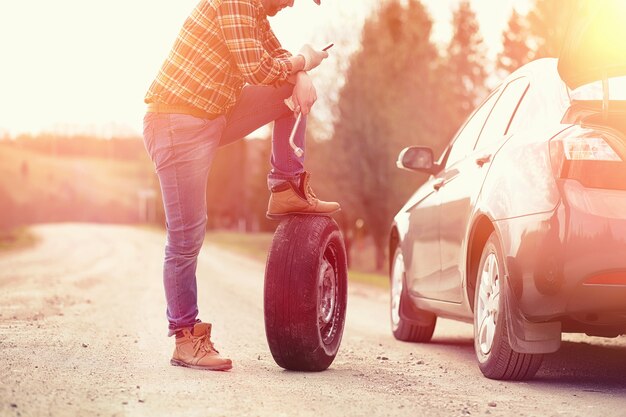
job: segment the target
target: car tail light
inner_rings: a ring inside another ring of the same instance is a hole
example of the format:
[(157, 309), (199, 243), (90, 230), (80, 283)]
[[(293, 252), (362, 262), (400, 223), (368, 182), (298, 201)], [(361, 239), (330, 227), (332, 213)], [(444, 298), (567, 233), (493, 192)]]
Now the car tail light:
[(624, 141), (610, 133), (576, 126), (565, 131), (550, 141), (550, 155), (553, 172), (556, 178), (577, 180), (586, 187), (610, 189), (626, 189), (626, 163), (624, 159)]

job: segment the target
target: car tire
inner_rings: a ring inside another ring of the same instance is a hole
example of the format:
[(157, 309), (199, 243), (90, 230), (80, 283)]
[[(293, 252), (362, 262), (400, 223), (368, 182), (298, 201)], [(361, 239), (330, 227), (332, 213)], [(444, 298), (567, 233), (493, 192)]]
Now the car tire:
[(411, 342), (418, 342), (425, 343), (431, 340), (436, 324), (436, 316), (432, 313), (416, 308), (410, 300), (406, 289), (405, 274), (405, 267), (401, 249), (398, 247), (395, 252), (390, 271), (390, 309), (391, 327), (393, 335), (397, 340)]
[(506, 286), (504, 280), (504, 260), (499, 240), (494, 231), (485, 244), (481, 257), (476, 279), (476, 288), (474, 300), (474, 345), (481, 372), (488, 378), (499, 380), (525, 380), (530, 379), (535, 375), (543, 360), (543, 354), (525, 354), (516, 352), (511, 348), (508, 337), (509, 327), (507, 320), (505, 297)]
[(338, 352), (344, 328), (347, 300), (347, 261), (344, 243), (337, 224), (329, 217), (307, 215), (291, 216), (281, 222), (276, 231), (266, 265), (264, 293), (264, 309), (266, 336), (273, 357), (277, 364), (285, 369), (299, 371), (322, 371), (330, 366)]

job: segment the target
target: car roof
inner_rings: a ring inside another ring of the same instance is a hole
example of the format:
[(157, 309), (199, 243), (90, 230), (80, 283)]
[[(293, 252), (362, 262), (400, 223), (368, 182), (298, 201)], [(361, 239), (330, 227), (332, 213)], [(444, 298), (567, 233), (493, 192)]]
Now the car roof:
[(543, 83), (561, 84), (566, 88), (565, 84), (561, 79), (557, 70), (558, 60), (557, 58), (542, 58), (530, 62), (524, 65), (512, 73), (505, 79), (503, 83), (507, 83), (522, 76), (528, 77), (532, 81)]

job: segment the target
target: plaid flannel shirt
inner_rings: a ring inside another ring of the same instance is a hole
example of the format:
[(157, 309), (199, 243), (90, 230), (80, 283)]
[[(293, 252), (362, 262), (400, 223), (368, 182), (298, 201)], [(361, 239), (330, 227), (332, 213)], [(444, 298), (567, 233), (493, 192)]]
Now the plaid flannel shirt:
[(245, 83), (260, 85), (274, 85), (286, 80), (293, 68), (289, 60), (291, 54), (283, 48), (271, 29), (267, 16), (259, 0), (201, 0), (184, 24), (169, 55), (147, 93), (144, 101), (149, 104), (154, 102), (192, 106), (210, 114), (218, 115), (225, 114), (235, 103)]

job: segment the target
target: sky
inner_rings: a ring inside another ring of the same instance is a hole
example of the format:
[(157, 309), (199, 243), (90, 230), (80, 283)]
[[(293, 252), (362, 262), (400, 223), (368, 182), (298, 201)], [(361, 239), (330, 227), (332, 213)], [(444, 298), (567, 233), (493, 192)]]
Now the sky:
[[(21, 0), (0, 2), (0, 51), (2, 58), (0, 69), (0, 136), (26, 133), (53, 132), (63, 134), (87, 133), (108, 137), (115, 135), (140, 135), (144, 111), (143, 96), (167, 54), (183, 22), (198, 0)], [(354, 41), (343, 48), (357, 48), (362, 22), (380, 0), (323, 0), (320, 8), (310, 0), (296, 0), (293, 8), (284, 10), (270, 21), (278, 37), (286, 48), (295, 53), (304, 42), (322, 46), (337, 36)], [(523, 13), (528, 10), (528, 0), (471, 0), (472, 7), (476, 12), (490, 56), (494, 57), (500, 46), (501, 35), (513, 7)], [(434, 21), (432, 40), (443, 45), (450, 38), (452, 12), (459, 0), (423, 0)], [(344, 50), (335, 53), (346, 57), (351, 51)]]

